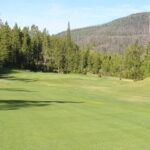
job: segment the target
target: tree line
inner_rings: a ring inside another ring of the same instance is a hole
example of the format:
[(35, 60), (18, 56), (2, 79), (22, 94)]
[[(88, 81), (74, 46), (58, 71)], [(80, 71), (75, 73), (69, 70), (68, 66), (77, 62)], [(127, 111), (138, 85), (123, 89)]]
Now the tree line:
[(68, 24), (67, 34), (66, 37), (59, 37), (55, 35), (50, 35), (46, 29), (40, 31), (37, 26), (33, 25), (29, 28), (30, 27), (19, 28), (17, 24), (11, 29), (6, 21), (6, 23), (1, 22), (0, 25), (0, 69), (6, 68), (10, 68), (27, 69), (34, 71), (52, 72), (65, 73), (89, 73), (96, 74), (101, 77), (102, 76), (116, 76), (122, 78), (127, 78), (137, 80), (139, 80), (150, 76), (150, 42), (145, 46), (140, 45), (137, 41), (125, 49), (124, 55), (121, 56), (115, 53), (107, 53), (105, 47), (101, 52), (92, 45), (91, 47), (87, 45), (79, 48), (71, 38), (70, 24)]

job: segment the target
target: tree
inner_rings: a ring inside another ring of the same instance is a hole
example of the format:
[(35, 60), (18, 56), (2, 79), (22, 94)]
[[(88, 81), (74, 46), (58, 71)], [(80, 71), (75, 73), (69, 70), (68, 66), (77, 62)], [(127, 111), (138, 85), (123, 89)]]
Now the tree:
[(137, 40), (135, 43), (131, 45), (125, 50), (124, 61), (124, 77), (136, 80), (142, 79), (143, 78), (143, 74), (141, 68), (142, 61), (141, 60), (141, 56), (143, 51), (143, 47), (140, 45), (139, 44)]
[(89, 64), (90, 52), (89, 46), (87, 46), (83, 48), (80, 52), (80, 59), (79, 72), (86, 74), (87, 73)]
[(8, 65), (10, 60), (8, 58), (10, 57), (11, 51), (11, 30), (7, 22), (4, 24), (0, 24), (0, 58), (1, 64), (5, 64), (4, 63)]
[(93, 58), (93, 73), (96, 74), (100, 74), (101, 64), (102, 63), (100, 58), (100, 54), (98, 50), (94, 53)]
[(11, 64), (13, 67), (18, 67), (19, 62), (20, 64), (19, 60), (21, 51), (22, 39), (22, 34), (20, 29), (16, 23), (14, 27), (12, 30), (12, 38), (11, 42), (12, 48), (10, 56)]
[(66, 42), (66, 40), (65, 39), (61, 39), (60, 41), (60, 38), (57, 42), (56, 47), (56, 53), (55, 58), (57, 66), (57, 69), (59, 73), (68, 73), (68, 69), (67, 54), (67, 49), (68, 51), (67, 47), (68, 49)]
[(71, 72), (75, 72), (79, 69), (76, 68), (78, 68), (79, 56), (78, 58), (79, 53), (79, 49), (77, 45), (76, 44), (72, 42), (71, 46), (66, 45), (66, 65), (67, 69), (66, 67), (68, 73)]
[(31, 60), (32, 68), (37, 69), (40, 67), (40, 62), (42, 58), (41, 59), (42, 47), (42, 38), (41, 33), (38, 28), (37, 26), (33, 25), (31, 27), (30, 34), (31, 42), (30, 53), (31, 57), (30, 55)]
[(112, 76), (119, 76), (120, 74), (120, 70), (122, 62), (121, 61), (121, 57), (114, 53), (110, 53), (112, 54), (109, 54), (110, 59), (109, 60), (109, 66), (110, 70), (109, 68), (110, 74)]
[(100, 71), (102, 75), (111, 75), (109, 74), (110, 72), (110, 61), (111, 57), (107, 55), (105, 51), (101, 54), (102, 65), (101, 63), (101, 70)]
[(51, 68), (50, 63), (50, 54), (51, 56), (50, 51), (50, 45), (51, 47), (50, 43), (51, 45), (50, 40), (47, 30), (46, 32), (46, 28), (43, 32), (42, 41), (42, 50), (43, 60), (44, 70), (46, 71), (50, 70), (47, 68)]
[(4, 26), (3, 23), (0, 23), (0, 69), (2, 67), (3, 61), (7, 55), (7, 51), (4, 51), (2, 46), (3, 34), (3, 30)]
[(32, 68), (32, 54), (30, 50), (30, 45), (31, 41), (29, 33), (29, 28), (25, 27), (24, 27), (22, 31), (22, 37), (23, 35), (22, 40), (22, 46), (21, 50), (20, 59), (19, 61), (21, 65), (21, 68), (29, 68), (27, 67)]
[(144, 72), (144, 77), (149, 77), (150, 75), (150, 42), (149, 42), (146, 48), (146, 54), (142, 65), (142, 69)]

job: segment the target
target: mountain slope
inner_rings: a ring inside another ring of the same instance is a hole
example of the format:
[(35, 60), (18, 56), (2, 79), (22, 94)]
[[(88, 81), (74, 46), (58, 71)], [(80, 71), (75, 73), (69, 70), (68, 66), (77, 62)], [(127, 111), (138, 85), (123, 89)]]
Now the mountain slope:
[[(94, 43), (99, 50), (102, 50), (102, 48), (106, 48), (109, 52), (111, 51), (115, 51), (121, 54), (121, 52), (122, 54), (125, 47), (126, 47), (133, 42), (138, 39), (140, 43), (145, 44), (149, 39), (150, 41), (150, 13), (137, 13), (139, 14), (135, 14), (119, 19), (113, 21), (102, 25), (89, 27), (73, 30), (72, 31), (72, 39), (76, 41), (76, 43), (80, 46), (87, 44), (91, 44)], [(61, 36), (65, 36), (67, 32), (63, 32), (59, 34)]]

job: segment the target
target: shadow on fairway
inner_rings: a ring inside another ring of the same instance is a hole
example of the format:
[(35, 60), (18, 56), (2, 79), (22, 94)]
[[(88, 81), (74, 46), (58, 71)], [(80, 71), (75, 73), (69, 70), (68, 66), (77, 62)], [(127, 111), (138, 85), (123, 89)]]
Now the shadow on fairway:
[(12, 69), (7, 68), (6, 70), (6, 68), (1, 70), (0, 71), (0, 77), (1, 75), (5, 75), (17, 73), (19, 72)]
[(13, 88), (0, 88), (0, 91), (4, 91), (15, 92), (35, 92), (37, 91), (24, 90), (25, 89)]
[(38, 80), (34, 79), (30, 79), (24, 78), (20, 78), (12, 76), (5, 75), (1, 75), (0, 79), (11, 80), (16, 81), (29, 82), (36, 82)]
[(22, 100), (0, 100), (0, 110), (15, 110), (23, 108), (36, 107), (41, 107), (48, 106), (54, 103), (65, 104), (76, 104), (83, 103), (83, 102), (67, 101), (38, 101)]
[[(10, 80), (15, 81), (29, 82), (34, 82), (38, 81), (35, 79), (21, 78), (20, 78), (13, 76), (15, 74), (19, 73), (19, 72), (14, 70), (8, 69), (3, 69), (5, 70), (0, 70), (0, 79)], [(13, 75), (11, 75), (12, 73)]]

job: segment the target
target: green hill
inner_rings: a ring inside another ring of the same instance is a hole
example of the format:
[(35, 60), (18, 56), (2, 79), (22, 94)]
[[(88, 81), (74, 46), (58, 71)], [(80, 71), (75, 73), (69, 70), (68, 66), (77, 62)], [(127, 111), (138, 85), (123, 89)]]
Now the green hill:
[[(75, 40), (78, 45), (81, 46), (86, 44), (90, 44), (95, 43), (96, 47), (100, 49), (105, 48), (110, 52), (111, 51), (115, 51), (119, 53), (122, 53), (125, 47), (126, 47), (133, 42), (138, 39), (140, 43), (145, 44), (149, 39), (150, 41), (150, 24), (149, 26), (150, 20), (150, 13), (137, 13), (139, 14), (135, 14), (119, 19), (113, 21), (102, 25), (88, 27), (74, 30), (72, 30), (72, 36), (73, 40)], [(58, 35), (62, 36), (66, 35), (66, 32), (63, 32)]]

